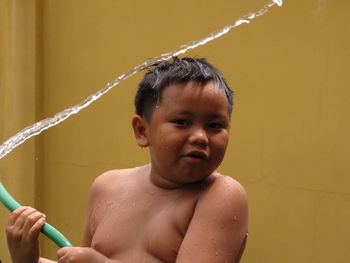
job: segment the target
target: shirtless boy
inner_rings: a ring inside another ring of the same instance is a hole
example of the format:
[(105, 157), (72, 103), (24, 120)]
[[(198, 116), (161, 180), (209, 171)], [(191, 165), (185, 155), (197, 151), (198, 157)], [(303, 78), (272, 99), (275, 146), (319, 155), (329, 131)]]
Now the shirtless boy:
[[(149, 70), (141, 82), (135, 99), (136, 113), (132, 120), (136, 141), (140, 147), (148, 147), (152, 163), (145, 166), (121, 170), (113, 170), (100, 175), (92, 185), (88, 203), (88, 210), (82, 243), (82, 247), (62, 248), (57, 253), (59, 263), (191, 263), (238, 263), (244, 248), (247, 230), (247, 203), (246, 194), (242, 186), (230, 177), (224, 176), (215, 171), (223, 160), (229, 137), (230, 119), (232, 108), (232, 93), (218, 71), (203, 59), (175, 58), (171, 61), (159, 63)], [(45, 216), (33, 208), (22, 207), (12, 213), (6, 230), (10, 252), (14, 263), (43, 263), (52, 261), (39, 257), (39, 232), (45, 221)]]

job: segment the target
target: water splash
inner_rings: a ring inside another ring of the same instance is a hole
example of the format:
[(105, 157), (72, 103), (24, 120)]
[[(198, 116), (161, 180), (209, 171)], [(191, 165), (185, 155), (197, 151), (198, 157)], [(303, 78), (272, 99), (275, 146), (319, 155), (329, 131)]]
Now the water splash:
[(122, 81), (127, 79), (133, 75), (157, 62), (168, 60), (175, 56), (181, 55), (189, 50), (196, 48), (222, 36), (227, 33), (232, 29), (241, 25), (249, 23), (253, 19), (266, 13), (269, 9), (271, 7), (275, 5), (280, 6), (283, 4), (282, 0), (273, 0), (268, 4), (267, 4), (261, 9), (254, 13), (250, 13), (238, 19), (233, 23), (217, 31), (210, 34), (205, 38), (187, 43), (176, 50), (159, 56), (149, 60), (135, 67), (129, 71), (113, 80), (112, 82), (106, 84), (104, 88), (89, 96), (82, 102), (72, 107), (66, 109), (54, 115), (53, 117), (47, 118), (27, 127), (3, 143), (0, 147), (0, 159), (1, 159), (11, 152), (15, 148), (29, 139), (39, 134), (45, 130), (57, 125), (65, 120), (74, 114), (76, 114), (81, 110), (89, 106), (93, 102), (101, 97)]

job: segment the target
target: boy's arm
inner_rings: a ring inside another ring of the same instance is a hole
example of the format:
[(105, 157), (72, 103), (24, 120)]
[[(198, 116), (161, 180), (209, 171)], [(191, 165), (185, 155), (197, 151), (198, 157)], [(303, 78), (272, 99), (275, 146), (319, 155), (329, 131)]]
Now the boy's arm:
[(231, 178), (222, 176), (224, 177), (218, 177), (214, 183), (199, 199), (189, 226), (179, 251), (177, 258), (176, 263), (191, 263), (195, 262), (208, 263), (225, 262), (234, 263), (238, 262), (243, 252), (246, 239), (247, 231), (248, 211), (246, 194), (242, 186)]
[[(57, 252), (58, 259), (58, 263), (69, 263), (73, 262), (86, 263), (123, 263), (123, 262), (116, 260), (114, 260), (110, 259), (97, 251), (91, 248), (85, 247), (66, 247), (59, 249)], [(46, 261), (42, 263), (51, 263), (51, 261), (46, 262)]]
[(48, 259), (42, 258), (40, 258), (38, 263), (55, 263), (57, 262)]

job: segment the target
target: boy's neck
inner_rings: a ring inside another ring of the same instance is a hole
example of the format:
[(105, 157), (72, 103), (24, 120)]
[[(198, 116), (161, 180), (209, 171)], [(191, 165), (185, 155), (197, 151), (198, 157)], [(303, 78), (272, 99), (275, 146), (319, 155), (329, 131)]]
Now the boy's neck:
[(165, 179), (159, 176), (157, 176), (151, 172), (149, 175), (149, 177), (150, 183), (158, 188), (169, 190), (177, 189), (182, 187), (184, 184), (173, 182)]
[[(173, 190), (178, 189), (186, 185), (187, 184), (176, 182), (175, 182), (168, 180), (160, 175), (157, 174), (152, 168), (152, 164), (149, 164), (144, 166), (141, 168), (145, 171), (142, 172), (143, 176), (144, 176), (143, 178), (147, 181), (146, 186), (149, 182), (149, 185), (151, 188), (167, 190)], [(146, 176), (143, 175), (148, 175)]]
[(207, 177), (203, 180), (197, 182), (189, 183), (184, 183), (172, 181), (168, 180), (160, 175), (159, 175), (152, 170), (152, 165), (150, 164), (146, 166), (147, 172), (147, 179), (151, 186), (159, 190), (166, 190), (164, 191), (170, 190), (174, 190), (181, 189), (187, 187), (194, 187), (200, 185), (205, 182), (209, 180), (209, 181), (215, 177), (216, 172), (214, 172), (213, 176), (209, 176)]

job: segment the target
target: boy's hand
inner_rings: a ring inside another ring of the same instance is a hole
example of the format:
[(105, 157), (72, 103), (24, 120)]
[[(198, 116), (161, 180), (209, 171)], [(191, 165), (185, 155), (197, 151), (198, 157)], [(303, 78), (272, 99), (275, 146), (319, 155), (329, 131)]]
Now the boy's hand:
[(13, 263), (37, 263), (39, 259), (40, 253), (38, 237), (46, 219), (45, 215), (30, 207), (20, 207), (13, 212), (10, 216), (6, 230), (7, 241), (9, 249)]
[(57, 253), (58, 261), (57, 263), (100, 263), (107, 262), (105, 261), (109, 259), (92, 248), (84, 247), (67, 247), (59, 249)]

